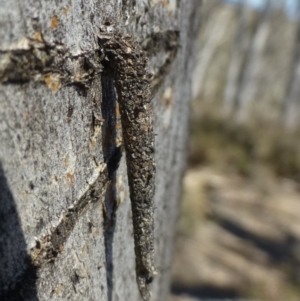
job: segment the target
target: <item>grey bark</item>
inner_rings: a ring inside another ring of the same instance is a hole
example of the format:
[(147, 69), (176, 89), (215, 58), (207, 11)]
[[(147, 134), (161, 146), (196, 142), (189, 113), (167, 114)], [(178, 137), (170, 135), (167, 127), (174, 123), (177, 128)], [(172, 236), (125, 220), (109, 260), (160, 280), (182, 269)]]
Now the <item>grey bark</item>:
[[(141, 300), (135, 278), (135, 265), (132, 222), (124, 151), (121, 157), (111, 151), (122, 146), (121, 130), (117, 104), (110, 79), (102, 72), (104, 58), (100, 58), (100, 49), (97, 36), (102, 32), (130, 35), (144, 48), (149, 57), (149, 67), (152, 74), (155, 142), (157, 166), (155, 204), (155, 263), (158, 271), (152, 287), (152, 300), (164, 300), (168, 291), (174, 233), (180, 195), (181, 179), (185, 164), (189, 102), (191, 95), (191, 76), (194, 63), (194, 38), (199, 27), (200, 0), (162, 2), (158, 1), (95, 1), (64, 0), (59, 2), (51, 1), (0, 1), (0, 142), (0, 300)], [(179, 41), (173, 44), (168, 33), (179, 31)], [(111, 168), (116, 171), (113, 177), (109, 176)]]

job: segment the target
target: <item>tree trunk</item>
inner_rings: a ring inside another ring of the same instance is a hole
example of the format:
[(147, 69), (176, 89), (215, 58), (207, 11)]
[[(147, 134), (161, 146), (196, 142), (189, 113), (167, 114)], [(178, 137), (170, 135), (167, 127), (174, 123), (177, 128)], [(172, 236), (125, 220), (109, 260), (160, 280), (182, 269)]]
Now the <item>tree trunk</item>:
[(225, 90), (223, 104), (224, 112), (227, 116), (233, 113), (238, 95), (239, 83), (240, 75), (242, 71), (244, 61), (247, 55), (247, 51), (249, 47), (251, 41), (251, 37), (247, 29), (249, 18), (249, 12), (250, 8), (247, 2), (243, 0), (243, 2), (239, 4), (237, 13), (238, 15), (238, 24), (236, 30), (236, 34), (235, 39), (232, 45), (232, 51), (231, 58), (229, 66), (226, 85)]
[(300, 79), (300, 0), (297, 3), (296, 17), (297, 27), (295, 41), (294, 51), (291, 62), (290, 73), (289, 79), (287, 85), (287, 91), (285, 101), (283, 107), (283, 120), (285, 127), (289, 130), (295, 130), (299, 124), (299, 105), (300, 85), (299, 87)]
[[(193, 87), (193, 96), (196, 97), (202, 92), (207, 72), (214, 59), (215, 54), (222, 40), (221, 39), (224, 35), (233, 16), (219, 4), (215, 2), (215, 5), (209, 9), (203, 5), (210, 14), (210, 17), (205, 25), (206, 26), (201, 26), (202, 30), (201, 35), (201, 39), (199, 39), (200, 49), (197, 60), (197, 65), (194, 72), (195, 75)], [(212, 101), (212, 99), (205, 99), (208, 101)], [(212, 3), (209, 3), (208, 6), (212, 5)]]
[[(104, 50), (101, 40), (103, 36), (114, 38), (116, 45), (123, 39), (128, 42), (127, 53), (131, 53), (133, 45), (149, 57), (148, 66), (153, 75), (149, 83), (152, 89), (154, 118), (156, 174), (154, 202), (155, 206), (154, 257), (157, 272), (152, 287), (152, 300), (164, 300), (168, 292), (174, 233), (180, 195), (181, 179), (185, 163), (191, 76), (194, 63), (194, 42), (199, 26), (200, 0), (164, 1), (130, 1), (94, 0), (36, 1), (0, 0), (0, 142), (0, 300), (142, 300), (136, 282), (133, 231), (125, 155), (119, 106), (116, 94), (118, 90), (114, 88), (116, 81), (106, 67), (109, 59)], [(124, 71), (135, 66), (135, 62), (128, 58)]]
[(268, 18), (270, 13), (270, 0), (268, 0), (258, 22), (255, 34), (251, 42), (251, 47), (249, 50), (249, 54), (245, 63), (243, 73), (241, 74), (240, 87), (239, 93), (237, 97), (237, 120), (241, 122), (246, 122), (249, 116), (250, 106), (255, 100), (256, 92), (257, 88), (263, 68), (263, 53), (270, 30), (270, 26), (268, 22)]

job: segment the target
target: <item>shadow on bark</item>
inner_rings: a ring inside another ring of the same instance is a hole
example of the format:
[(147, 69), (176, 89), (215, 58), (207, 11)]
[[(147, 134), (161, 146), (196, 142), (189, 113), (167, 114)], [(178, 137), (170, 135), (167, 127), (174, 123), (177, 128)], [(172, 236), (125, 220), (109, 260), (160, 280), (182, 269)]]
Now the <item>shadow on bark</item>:
[(0, 163), (0, 301), (34, 301), (38, 300), (36, 285), (36, 279), (37, 279), (35, 267), (32, 265), (30, 257), (27, 253), (26, 248), (26, 244), (15, 202), (12, 194), (10, 190), (3, 170), (1, 162)]
[(121, 148), (116, 145), (117, 135), (116, 126), (117, 122), (116, 109), (116, 95), (114, 87), (114, 82), (112, 76), (108, 72), (104, 72), (101, 79), (102, 83), (102, 102), (101, 106), (102, 116), (105, 121), (102, 126), (102, 134), (104, 162), (107, 164), (109, 178), (111, 182), (107, 189), (105, 197), (105, 212), (104, 229), (105, 247), (106, 269), (107, 291), (107, 301), (113, 301), (113, 274), (114, 270), (113, 257), (113, 244), (116, 221), (117, 198), (116, 187), (116, 172), (122, 155)]

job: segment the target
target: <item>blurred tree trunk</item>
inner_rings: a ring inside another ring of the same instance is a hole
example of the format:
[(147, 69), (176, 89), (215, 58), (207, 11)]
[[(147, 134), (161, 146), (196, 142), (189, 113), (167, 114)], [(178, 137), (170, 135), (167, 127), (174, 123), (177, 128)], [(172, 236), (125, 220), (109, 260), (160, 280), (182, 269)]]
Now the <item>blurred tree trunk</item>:
[(200, 50), (198, 54), (197, 63), (195, 70), (195, 76), (193, 88), (193, 95), (194, 97), (198, 96), (202, 89), (209, 66), (211, 65), (218, 47), (219, 47), (221, 38), (223, 37), (226, 31), (231, 20), (231, 15), (227, 11), (223, 9), (222, 3), (219, 1), (212, 1), (203, 6), (203, 15), (205, 12), (205, 18), (207, 18), (204, 29), (202, 29), (201, 34), (201, 39), (199, 39), (200, 46)]
[(263, 69), (263, 53), (267, 41), (267, 37), (269, 33), (269, 27), (268, 18), (270, 13), (271, 7), (271, 0), (268, 0), (258, 22), (255, 33), (253, 39), (250, 44), (249, 53), (244, 64), (244, 68), (241, 74), (239, 89), (239, 93), (236, 100), (237, 106), (237, 119), (244, 123), (249, 115), (249, 107), (252, 102), (255, 101), (256, 92), (260, 79)]
[(194, 63), (194, 42), (199, 26), (200, 0), (152, 1), (151, 5), (146, 1), (81, 1), (77, 0), (53, 1), (0, 1), (0, 82), (0, 219), (0, 300), (133, 300), (141, 300), (136, 284), (131, 214), (127, 180), (125, 156), (121, 157), (117, 171), (113, 178), (109, 177), (108, 162), (122, 143), (118, 109), (109, 75), (102, 73), (97, 36), (101, 31), (132, 35), (148, 53), (150, 69), (154, 75), (152, 84), (154, 91), (153, 103), (155, 119), (157, 176), (155, 203), (155, 260), (158, 272), (153, 285), (153, 300), (164, 300), (168, 291), (174, 232), (180, 195), (181, 179), (185, 164), (191, 76)]
[(299, 124), (300, 108), (299, 104), (300, 104), (299, 98), (300, 92), (300, 1), (298, 1), (296, 16), (297, 16), (297, 28), (295, 40), (296, 41), (294, 50), (294, 54), (291, 61), (290, 74), (288, 82), (287, 90), (287, 94), (285, 99), (283, 108), (284, 124), (288, 130), (292, 130), (296, 128)]
[(236, 31), (236, 35), (235, 40), (232, 46), (232, 53), (228, 71), (224, 98), (223, 102), (224, 112), (227, 115), (232, 113), (234, 109), (237, 100), (240, 83), (240, 77), (243, 67), (243, 63), (247, 54), (248, 49), (251, 41), (251, 37), (248, 33), (247, 26), (248, 28), (249, 11), (250, 9), (246, 1), (242, 1), (239, 5), (237, 13), (238, 15), (238, 25)]

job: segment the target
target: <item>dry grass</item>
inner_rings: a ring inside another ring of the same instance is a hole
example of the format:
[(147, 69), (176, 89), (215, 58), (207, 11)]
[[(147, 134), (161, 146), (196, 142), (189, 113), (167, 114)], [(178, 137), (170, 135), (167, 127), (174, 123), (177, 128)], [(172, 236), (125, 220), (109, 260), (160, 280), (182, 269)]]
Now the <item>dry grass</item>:
[(256, 170), (266, 169), (271, 172), (276, 176), (286, 177), (299, 180), (300, 176), (300, 141), (299, 137), (300, 131), (296, 131), (288, 134), (283, 127), (278, 124), (270, 124), (257, 120), (253, 123), (239, 124), (229, 117), (225, 117), (221, 115), (217, 108), (207, 108), (196, 103), (191, 125), (191, 130), (189, 166), (208, 165), (213, 166), (218, 169), (237, 172), (246, 176), (256, 176)]

